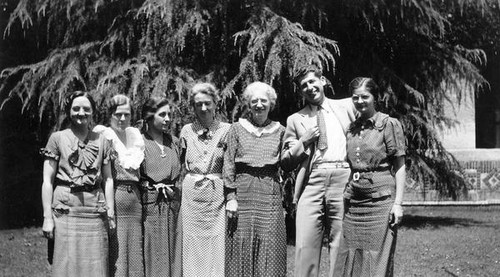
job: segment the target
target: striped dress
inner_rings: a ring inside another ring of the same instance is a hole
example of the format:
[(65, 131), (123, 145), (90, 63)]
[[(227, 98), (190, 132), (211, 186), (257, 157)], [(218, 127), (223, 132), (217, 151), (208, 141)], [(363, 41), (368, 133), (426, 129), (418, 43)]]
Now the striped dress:
[(225, 154), (223, 175), (225, 184), (228, 188), (236, 189), (236, 196), (228, 195), (228, 199), (236, 198), (238, 202), (237, 220), (229, 220), (228, 225), (228, 234), (226, 240), (226, 276), (286, 276), (286, 232), (282, 199), (282, 189), (279, 181), (278, 164), (284, 127), (277, 122), (272, 122), (264, 127), (256, 127), (245, 119), (241, 119), (232, 125), (228, 134), (228, 148)]

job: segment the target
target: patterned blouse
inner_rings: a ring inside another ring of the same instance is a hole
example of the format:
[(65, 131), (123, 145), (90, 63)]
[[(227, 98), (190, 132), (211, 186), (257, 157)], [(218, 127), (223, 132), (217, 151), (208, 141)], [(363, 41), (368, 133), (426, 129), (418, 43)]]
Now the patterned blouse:
[(251, 167), (255, 167), (276, 166), (277, 169), (280, 157), (280, 151), (282, 144), (282, 138), (286, 129), (278, 122), (272, 122), (265, 127), (258, 128), (253, 125), (246, 119), (240, 119), (239, 122), (232, 124), (228, 134), (228, 148), (226, 152), (226, 157), (224, 161), (224, 176), (225, 186), (229, 188), (236, 188), (235, 179), (237, 173), (236, 166), (240, 164)]
[(100, 184), (101, 180), (101, 168), (103, 164), (107, 164), (113, 158), (111, 155), (111, 143), (97, 132), (90, 131), (85, 142), (80, 141), (73, 133), (70, 128), (65, 130), (54, 132), (50, 137), (45, 148), (41, 148), (41, 153), (48, 159), (52, 159), (58, 161), (58, 165), (55, 179), (55, 185), (60, 184), (72, 187), (80, 187), (85, 186), (92, 187)]
[(347, 134), (347, 158), (353, 171), (371, 171), (376, 170), (381, 167), (390, 167), (392, 158), (405, 155), (406, 146), (405, 141), (405, 137), (400, 123), (397, 119), (390, 117), (385, 113), (377, 112), (374, 116), (364, 121), (359, 118), (351, 124)]
[(180, 146), (179, 139), (173, 136), (164, 134), (163, 139), (163, 145), (161, 146), (156, 143), (153, 138), (146, 133), (143, 134), (145, 146), (145, 158), (141, 166), (141, 178), (147, 180), (150, 186), (156, 183), (164, 183), (168, 184), (175, 183), (179, 176), (181, 171), (180, 156)]
[(180, 134), (181, 146), (185, 152), (185, 161), (186, 171), (197, 174), (205, 174), (222, 173), (224, 151), (226, 150), (226, 136), (230, 126), (230, 124), (215, 120), (209, 128), (204, 128), (197, 120), (193, 123), (185, 125), (182, 129)]

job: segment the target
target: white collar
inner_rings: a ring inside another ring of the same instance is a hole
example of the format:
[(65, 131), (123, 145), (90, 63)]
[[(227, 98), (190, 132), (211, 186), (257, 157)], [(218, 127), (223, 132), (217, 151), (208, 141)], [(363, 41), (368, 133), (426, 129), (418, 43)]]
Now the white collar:
[(134, 169), (138, 169), (144, 158), (144, 141), (138, 129), (133, 127), (128, 127), (124, 130), (127, 138), (127, 146), (119, 139), (117, 135), (113, 129), (109, 127), (105, 127), (101, 125), (97, 125), (93, 131), (101, 133), (104, 137), (112, 142), (113, 148), (118, 155), (118, 161), (121, 166), (126, 169), (130, 168)]
[(269, 134), (273, 133), (277, 130), (279, 129), (280, 125), (277, 121), (273, 121), (269, 124), (263, 127), (258, 127), (252, 124), (249, 120), (244, 118), (240, 118), (238, 122), (242, 125), (241, 126), (249, 132), (257, 136), (257, 137), (261, 137), (264, 134)]

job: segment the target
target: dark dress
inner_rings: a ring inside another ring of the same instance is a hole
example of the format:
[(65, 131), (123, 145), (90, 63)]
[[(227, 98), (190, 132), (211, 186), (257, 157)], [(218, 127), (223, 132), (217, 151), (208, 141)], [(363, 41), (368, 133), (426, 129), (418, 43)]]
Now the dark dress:
[(341, 270), (337, 276), (393, 276), (393, 261), (397, 236), (397, 229), (390, 227), (390, 212), (394, 203), (395, 191), (395, 181), (392, 171), (392, 160), (396, 157), (405, 155), (405, 139), (400, 122), (396, 119), (378, 111), (373, 117), (365, 121), (357, 120), (351, 125), (347, 135), (347, 156), (353, 173), (344, 193), (345, 202), (344, 233), (344, 243), (340, 249), (337, 268)]
[(180, 206), (180, 192), (178, 187), (171, 187), (174, 191), (173, 197), (168, 196), (165, 198), (164, 194), (156, 190), (153, 185), (159, 183), (175, 185), (180, 173), (181, 166), (180, 161), (180, 147), (179, 140), (175, 137), (168, 135), (164, 135), (163, 144), (161, 147), (147, 134), (144, 134), (145, 150), (145, 159), (141, 167), (141, 187), (143, 191), (142, 195), (142, 199), (144, 218), (143, 224), (144, 228), (144, 252), (145, 274), (146, 277), (159, 276), (165, 277), (174, 276), (178, 276), (174, 273), (176, 269), (175, 263), (177, 235), (177, 219)]
[(106, 202), (105, 196), (101, 186), (101, 166), (109, 162), (111, 146), (109, 141), (99, 134), (90, 131), (85, 142), (79, 140), (70, 129), (52, 133), (46, 146), (42, 152), (46, 159), (52, 159), (58, 162), (56, 174), (54, 181), (54, 189), (52, 205), (55, 226), (54, 233), (55, 238), (52, 271), (53, 276), (108, 276), (108, 240)]
[(113, 150), (116, 157), (111, 164), (112, 173), (115, 187), (115, 202), (116, 230), (109, 236), (110, 244), (110, 276), (120, 276), (135, 277), (144, 276), (144, 271), (142, 241), (143, 237), (142, 230), (142, 206), (139, 188), (140, 166), (144, 158), (144, 141), (138, 129), (131, 127), (125, 128), (126, 142), (126, 146), (117, 136), (113, 129), (98, 125), (93, 129), (101, 132), (106, 138), (112, 142)]
[(282, 191), (278, 171), (278, 164), (284, 127), (277, 122), (273, 122), (264, 128), (258, 128), (254, 126), (245, 118), (236, 123), (232, 124), (228, 134), (228, 148), (225, 155), (223, 177), (227, 188), (236, 188), (236, 195), (228, 195), (228, 199), (237, 198), (238, 204), (238, 217), (236, 221), (231, 220), (228, 224), (229, 231), (226, 240), (226, 276), (236, 277), (241, 276), (286, 276), (286, 232), (282, 199)]

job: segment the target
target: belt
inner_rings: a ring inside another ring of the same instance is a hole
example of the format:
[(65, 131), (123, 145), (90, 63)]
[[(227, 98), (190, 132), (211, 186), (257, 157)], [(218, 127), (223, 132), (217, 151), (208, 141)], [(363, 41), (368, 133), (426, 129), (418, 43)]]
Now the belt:
[(372, 179), (375, 172), (387, 171), (390, 170), (390, 166), (382, 166), (384, 167), (379, 167), (375, 169), (373, 169), (369, 171), (353, 171), (352, 176), (352, 180), (357, 181), (360, 179)]
[(348, 162), (342, 161), (333, 161), (331, 162), (326, 162), (314, 163), (312, 167), (314, 169), (326, 169), (345, 168), (347, 169), (351, 167), (350, 166)]
[(177, 180), (164, 180), (157, 182), (153, 181), (153, 180), (148, 178), (148, 179), (145, 178), (140, 180), (141, 187), (145, 189), (143, 190), (148, 190), (153, 191), (157, 189), (153, 186), (156, 184), (162, 183), (166, 185), (175, 185), (176, 181)]
[(83, 184), (85, 185), (75, 185), (74, 183), (60, 180), (61, 179), (55, 179), (54, 182), (54, 187), (61, 186), (69, 187), (71, 193), (86, 192), (91, 192), (99, 188), (99, 186), (95, 184), (93, 185)]
[(129, 193), (133, 192), (133, 187), (137, 185), (138, 183), (139, 182), (131, 181), (121, 181), (117, 180), (115, 184), (116, 188), (116, 189), (121, 190), (125, 190)]
[(222, 178), (222, 174), (218, 173), (205, 174), (189, 173), (186, 175), (194, 179), (194, 187), (197, 188), (204, 186), (205, 182), (205, 181), (209, 181), (209, 184), (211, 184), (212, 188), (215, 189), (215, 180), (220, 179)]
[(196, 182), (207, 179), (213, 181), (215, 181), (214, 180), (222, 178), (222, 174), (220, 173), (216, 173), (204, 174), (192, 173), (191, 172), (187, 173), (187, 175), (195, 179), (193, 180)]
[(93, 186), (89, 185), (82, 185), (84, 186), (80, 186), (70, 187), (70, 191), (71, 193), (86, 192), (91, 192), (97, 189), (99, 187), (94, 185)]

